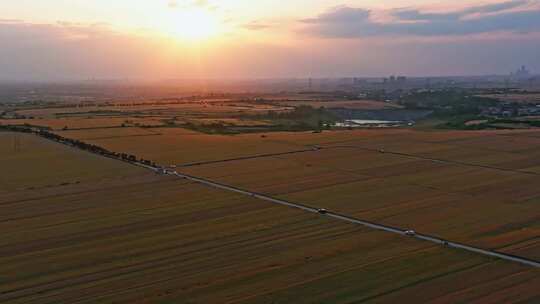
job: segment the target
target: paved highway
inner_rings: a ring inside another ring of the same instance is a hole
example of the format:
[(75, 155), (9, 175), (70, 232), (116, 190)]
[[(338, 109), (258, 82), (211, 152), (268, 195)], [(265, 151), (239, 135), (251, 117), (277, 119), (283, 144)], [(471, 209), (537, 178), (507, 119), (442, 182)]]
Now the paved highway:
[(479, 248), (456, 242), (450, 241), (433, 236), (418, 233), (410, 234), (409, 229), (404, 229), (380, 224), (355, 218), (345, 215), (329, 211), (321, 213), (319, 208), (291, 202), (254, 192), (227, 185), (202, 178), (180, 173), (175, 171), (168, 171), (168, 174), (175, 176), (208, 186), (215, 188), (237, 193), (266, 201), (276, 204), (298, 209), (308, 212), (315, 213), (342, 221), (362, 225), (370, 228), (384, 231), (431, 242), (446, 247), (459, 249), (505, 260), (515, 262), (534, 267), (540, 268), (540, 262), (534, 260), (490, 250)]

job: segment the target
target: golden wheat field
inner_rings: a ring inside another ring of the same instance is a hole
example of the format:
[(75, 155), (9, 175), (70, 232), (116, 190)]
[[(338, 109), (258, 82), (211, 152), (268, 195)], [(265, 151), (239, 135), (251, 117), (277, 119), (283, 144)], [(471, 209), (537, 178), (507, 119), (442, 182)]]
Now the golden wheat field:
[(188, 163), (200, 162), (242, 157), (261, 154), (290, 152), (307, 148), (303, 145), (282, 140), (278, 137), (269, 136), (265, 138), (258, 134), (249, 134), (234, 136), (209, 135), (178, 128), (154, 128), (152, 129), (135, 129), (127, 131), (122, 129), (108, 130), (62, 131), (56, 133), (66, 137), (78, 139), (101, 146), (110, 150), (131, 153), (143, 158), (152, 160), (164, 165), (180, 165)]
[(291, 109), (291, 106), (281, 105), (274, 105), (248, 102), (244, 101), (216, 100), (199, 99), (195, 100), (176, 102), (155, 102), (151, 101), (141, 102), (114, 102), (106, 104), (93, 104), (81, 106), (75, 106), (39, 107), (27, 109), (19, 109), (15, 112), (19, 115), (30, 116), (39, 119), (85, 118), (99, 116), (103, 117), (126, 116), (163, 116), (170, 117), (175, 116), (190, 117), (211, 116), (209, 117), (220, 116), (227, 117), (234, 114), (244, 113), (245, 114), (256, 114), (266, 112), (270, 110), (275, 111), (285, 111)]
[(276, 196), (315, 207), (322, 207), (361, 218), (399, 227), (412, 229), (437, 236), (536, 259), (540, 258), (540, 220), (539, 216), (540, 182), (538, 169), (540, 164), (540, 141), (529, 132), (509, 137), (505, 133), (491, 132), (469, 133), (455, 132), (443, 133), (433, 142), (434, 133), (409, 132), (388, 133), (374, 132), (367, 134), (360, 132), (357, 138), (318, 144), (322, 150), (293, 154), (209, 164), (185, 168), (180, 171), (243, 188)]
[(146, 172), (135, 167), (126, 166), (118, 161), (104, 158), (81, 151), (70, 149), (58, 144), (27, 134), (0, 132), (0, 164), (2, 168), (2, 174), (0, 174), (0, 195), (7, 195), (14, 191), (20, 191), (24, 193), (27, 190), (43, 191), (47, 189), (55, 190), (64, 186), (75, 184), (84, 184), (90, 182), (101, 182), (105, 183), (110, 180), (121, 179), (141, 174)]
[[(26, 188), (10, 186), (8, 178), (1, 181), (0, 206), (0, 228), (4, 236), (0, 242), (0, 302), (7, 303), (331, 303), (365, 302), (370, 303), (448, 303), (465, 302), (490, 303), (503, 300), (506, 304), (539, 301), (540, 272), (533, 268), (442, 247), (402, 236), (381, 232), (266, 202), (172, 177), (164, 177), (126, 163), (100, 157), (30, 135), (21, 135), (21, 150), (9, 149), (14, 133), (0, 133), (2, 159), (9, 159), (9, 175)], [(59, 185), (55, 183), (76, 179), (82, 182)], [(51, 185), (43, 186), (41, 180), (49, 180)]]
[(142, 126), (160, 126), (164, 124), (159, 117), (153, 118), (150, 117), (146, 118), (140, 118), (125, 116), (127, 117), (108, 117), (104, 118), (88, 117), (71, 118), (49, 119), (0, 119), (0, 125), (29, 125), (49, 128), (53, 130), (74, 129), (97, 129)]

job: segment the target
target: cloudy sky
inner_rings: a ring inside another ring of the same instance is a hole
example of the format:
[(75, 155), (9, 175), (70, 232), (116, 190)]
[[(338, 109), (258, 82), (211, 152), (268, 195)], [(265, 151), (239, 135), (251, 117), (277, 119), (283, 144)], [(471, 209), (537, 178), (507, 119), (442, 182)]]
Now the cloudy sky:
[(505, 74), (523, 64), (540, 73), (540, 0), (475, 1), (471, 0), (343, 0), (256, 0), (16, 0), (0, 0), (0, 80), (71, 80), (95, 78), (165, 79), (172, 78), (242, 78), (376, 76), (392, 74), (417, 75), (458, 75)]

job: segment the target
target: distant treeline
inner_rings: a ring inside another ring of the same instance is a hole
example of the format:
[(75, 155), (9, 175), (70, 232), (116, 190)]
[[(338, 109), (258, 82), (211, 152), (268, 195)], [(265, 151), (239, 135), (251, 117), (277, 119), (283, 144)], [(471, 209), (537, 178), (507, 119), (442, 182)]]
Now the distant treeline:
[(286, 112), (282, 111), (269, 111), (265, 113), (257, 114), (244, 114), (233, 116), (234, 118), (266, 121), (270, 121), (271, 125), (265, 124), (250, 126), (242, 126), (228, 125), (223, 123), (201, 124), (188, 123), (180, 124), (176, 124), (174, 120), (167, 121), (165, 126), (160, 127), (179, 127), (188, 129), (207, 134), (219, 134), (230, 135), (246, 133), (275, 132), (293, 132), (314, 131), (318, 132), (324, 129), (329, 129), (335, 122), (340, 121), (339, 116), (324, 108), (320, 108), (316, 109), (310, 106), (302, 105), (291, 111)]
[(261, 120), (270, 120), (276, 122), (277, 124), (294, 125), (301, 126), (306, 129), (322, 129), (323, 127), (327, 127), (341, 120), (336, 114), (323, 107), (317, 108), (306, 105), (300, 105), (302, 106), (295, 107), (294, 110), (285, 112), (269, 111), (267, 113), (251, 116), (253, 118)]
[[(440, 129), (465, 130), (493, 130), (497, 129), (501, 130), (514, 129), (510, 126), (514, 125), (517, 126), (521, 125), (525, 127), (532, 128), (540, 128), (540, 121), (534, 120), (506, 119), (494, 119), (485, 117), (471, 116), (458, 116), (436, 127)], [(473, 124), (467, 124), (467, 122), (478, 119), (482, 119), (486, 120), (479, 123)]]
[(464, 115), (468, 114), (477, 115), (481, 113), (484, 108), (495, 106), (500, 102), (498, 100), (491, 98), (476, 96), (461, 90), (442, 90), (440, 91), (435, 91), (417, 92), (405, 96), (400, 100), (400, 104), (404, 106), (408, 109), (417, 109), (432, 110), (434, 116)]

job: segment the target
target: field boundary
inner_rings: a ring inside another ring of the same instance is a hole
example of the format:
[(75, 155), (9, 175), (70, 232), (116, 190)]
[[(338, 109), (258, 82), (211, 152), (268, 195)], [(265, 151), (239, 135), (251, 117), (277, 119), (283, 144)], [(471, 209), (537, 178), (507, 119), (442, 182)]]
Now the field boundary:
[[(66, 141), (48, 137), (41, 133), (29, 131), (25, 129), (24, 133), (30, 133), (51, 141), (94, 154), (124, 162), (136, 166), (145, 168), (159, 174), (174, 176), (214, 188), (248, 196), (272, 203), (293, 208), (331, 218), (354, 224), (358, 224), (370, 228), (434, 243), (445, 247), (459, 249), (487, 256), (518, 263), (529, 266), (540, 268), (540, 261), (492, 250), (484, 249), (457, 242), (446, 240), (433, 235), (423, 234), (410, 231), (412, 230), (382, 224), (356, 218), (347, 215), (325, 210), (311, 206), (279, 199), (263, 194), (220, 183), (203, 178), (181, 173), (145, 163), (135, 160), (115, 157), (93, 150), (85, 149)], [(410, 156), (402, 153), (394, 153), (398, 155), (421, 158), (413, 155)], [(441, 160), (425, 158), (426, 160), (437, 161)], [(373, 149), (366, 149), (364, 150), (377, 151)], [(7, 131), (17, 132), (17, 130), (9, 130)], [(358, 147), (346, 147), (349, 148), (360, 148)], [(481, 165), (477, 167), (486, 167)], [(522, 173), (528, 172), (516, 171)]]
[(380, 153), (399, 156), (420, 160), (428, 161), (436, 163), (455, 165), (487, 169), (500, 171), (507, 172), (517, 173), (529, 175), (533, 175), (538, 176), (540, 173), (529, 171), (505, 168), (487, 165), (477, 164), (473, 163), (448, 160), (426, 157), (408, 153), (387, 151), (383, 149), (378, 150), (373, 148), (369, 148), (351, 145), (340, 145), (336, 146), (323, 147), (320, 149), (338, 148), (363, 150), (363, 151)]
[(196, 162), (177, 165), (180, 168), (199, 166), (213, 164), (238, 161), (254, 159), (261, 158), (265, 158), (277, 156), (282, 156), (287, 155), (304, 153), (317, 151), (321, 148), (313, 147), (314, 148), (307, 149), (290, 151), (286, 152), (274, 153), (263, 154), (248, 156), (233, 158), (217, 160), (207, 161)]
[(434, 236), (420, 233), (409, 234), (409, 230), (398, 227), (390, 226), (360, 219), (330, 211), (321, 212), (321, 209), (307, 205), (288, 201), (271, 197), (264, 194), (253, 192), (232, 186), (216, 182), (203, 178), (192, 176), (174, 171), (167, 174), (212, 187), (233, 192), (277, 204), (309, 212), (318, 214), (339, 220), (355, 224), (359, 224), (374, 229), (379, 230), (430, 242), (450, 248), (454, 248), (501, 259), (539, 268), (540, 268), (540, 262), (535, 260), (500, 252), (493, 250), (484, 249), (461, 243), (451, 241)]

